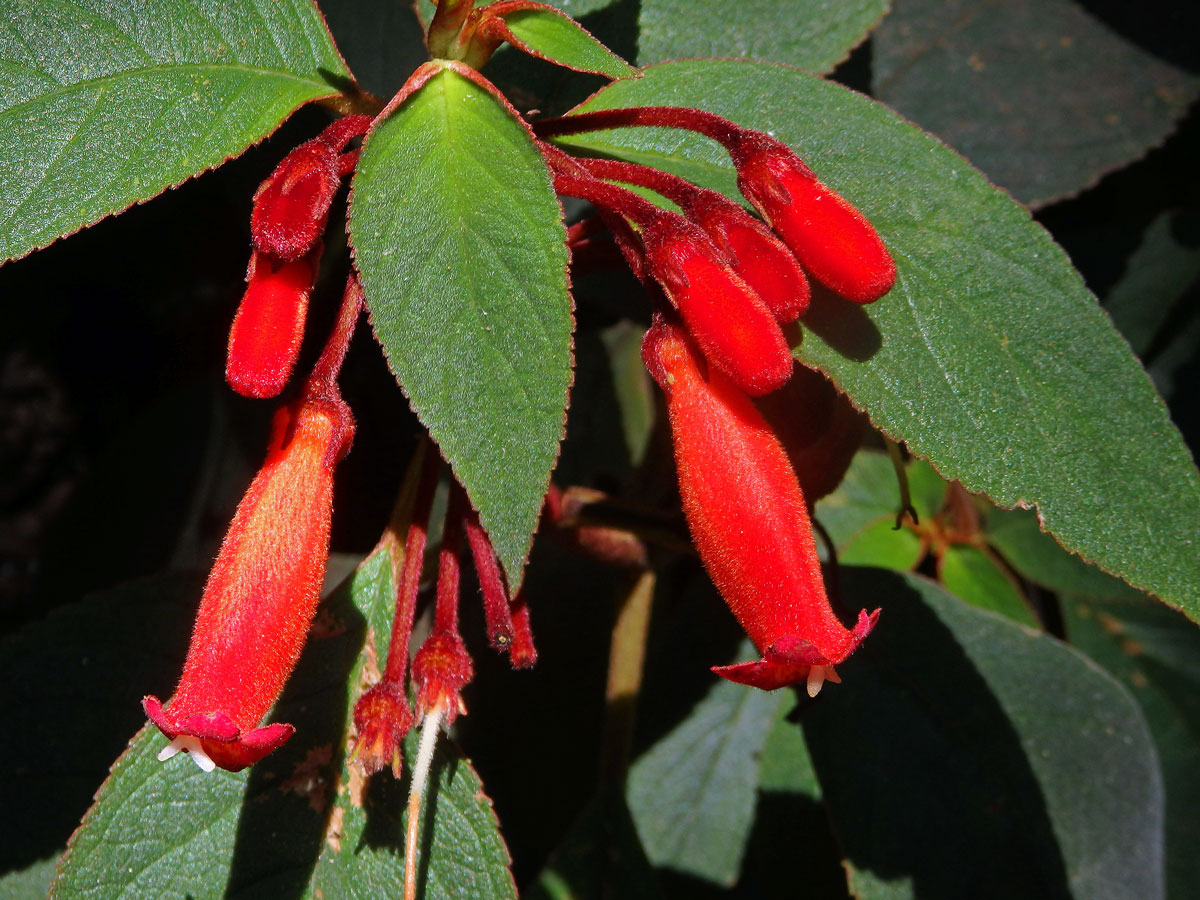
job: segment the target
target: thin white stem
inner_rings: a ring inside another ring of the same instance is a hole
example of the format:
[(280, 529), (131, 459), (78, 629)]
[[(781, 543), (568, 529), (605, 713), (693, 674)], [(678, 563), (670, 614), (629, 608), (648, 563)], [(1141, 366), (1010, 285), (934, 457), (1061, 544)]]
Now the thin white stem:
[(412, 770), (410, 790), (407, 813), (404, 900), (416, 900), (417, 884), (417, 856), (420, 816), (434, 752), (445, 707), (440, 703), (425, 716), (421, 724), (421, 736), (418, 755)]

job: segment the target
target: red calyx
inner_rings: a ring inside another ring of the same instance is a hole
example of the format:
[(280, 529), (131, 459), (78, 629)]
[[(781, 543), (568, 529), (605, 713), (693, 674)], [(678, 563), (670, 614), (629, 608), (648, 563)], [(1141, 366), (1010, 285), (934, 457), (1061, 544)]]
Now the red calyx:
[(715, 585), (763, 656), (762, 661), (713, 669), (725, 678), (768, 690), (807, 680), (812, 694), (826, 678), (836, 678), (831, 668), (845, 660), (871, 629), (878, 614), (861, 614), (853, 632), (841, 624), (829, 606), (806, 503), (781, 445), (750, 401), (717, 369), (706, 372), (686, 332), (659, 318), (647, 333), (642, 349), (646, 365), (666, 394), (684, 511), (698, 552)]
[(248, 285), (231, 326), (227, 355), (226, 378), (232, 388), (244, 396), (258, 398), (276, 397), (281, 393), (291, 375), (302, 343), (308, 304), (314, 276), (312, 260), (304, 258), (276, 266), (269, 256), (257, 252), (252, 255), (248, 276)]
[(260, 186), (255, 195), (251, 221), (251, 235), (255, 249), (284, 261), (296, 260), (312, 251), (324, 230), (330, 207), (340, 183), (338, 153), (330, 144), (318, 137), (295, 148)]
[(884, 296), (894, 284), (896, 274), (895, 263), (871, 223), (848, 202), (818, 180), (812, 170), (784, 144), (759, 132), (744, 132), (729, 148), (738, 173), (739, 188), (787, 244), (807, 272), (840, 295), (855, 302), (868, 303)]

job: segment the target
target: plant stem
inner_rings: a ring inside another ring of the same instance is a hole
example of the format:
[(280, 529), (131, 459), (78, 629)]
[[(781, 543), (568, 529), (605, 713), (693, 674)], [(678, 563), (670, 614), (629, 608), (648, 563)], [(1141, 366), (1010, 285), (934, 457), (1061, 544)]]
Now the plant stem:
[(600, 765), (602, 782), (620, 784), (626, 777), (636, 717), (637, 699), (642, 679), (643, 665), (656, 577), (653, 570), (648, 569), (639, 574), (622, 600), (613, 629), (610, 648), (603, 741)]
[(417, 892), (417, 862), (420, 816), (444, 709), (440, 704), (426, 715), (421, 725), (421, 736), (418, 755), (413, 768), (407, 812), (405, 855), (404, 900), (415, 900)]

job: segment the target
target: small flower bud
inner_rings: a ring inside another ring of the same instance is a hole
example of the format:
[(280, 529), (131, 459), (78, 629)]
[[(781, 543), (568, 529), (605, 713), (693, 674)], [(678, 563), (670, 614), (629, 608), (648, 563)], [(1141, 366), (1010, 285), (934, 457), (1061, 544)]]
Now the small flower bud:
[(297, 260), (312, 251), (324, 230), (330, 207), (340, 184), (338, 153), (327, 141), (317, 138), (295, 148), (260, 186), (255, 195), (251, 221), (252, 242), (257, 250), (283, 261)]
[(756, 293), (779, 322), (793, 322), (806, 311), (810, 298), (810, 288), (807, 277), (791, 251), (769, 228), (738, 205), (711, 191), (697, 191), (697, 198), (687, 209), (688, 214), (710, 235), (717, 246), (729, 259), (735, 271)]
[(844, 661), (872, 628), (877, 614), (861, 613), (853, 632), (841, 624), (829, 605), (804, 497), (779, 442), (750, 401), (717, 369), (705, 370), (685, 331), (659, 318), (647, 333), (642, 349), (646, 365), (666, 394), (683, 507), (696, 548), (716, 587), (763, 656), (760, 661), (713, 669), (727, 679), (768, 690), (806, 680), (813, 694), (825, 679), (837, 679), (832, 667)]
[(663, 225), (643, 232), (647, 270), (664, 289), (707, 359), (726, 374), (740, 390), (757, 397), (783, 386), (792, 371), (791, 351), (777, 321), (761, 299), (725, 261), (711, 239), (696, 225), (678, 216), (671, 216)]
[(302, 342), (310, 294), (314, 277), (312, 260), (304, 258), (275, 267), (270, 257), (256, 251), (251, 258), (247, 288), (232, 323), (227, 352), (226, 378), (231, 387), (241, 395), (260, 399), (278, 396), (286, 385), (296, 362)]
[(895, 264), (874, 227), (856, 208), (819, 181), (811, 169), (784, 144), (760, 132), (744, 131), (730, 147), (741, 192), (758, 209), (784, 241), (807, 272), (841, 296), (859, 303), (870, 303), (887, 293), (895, 282)]

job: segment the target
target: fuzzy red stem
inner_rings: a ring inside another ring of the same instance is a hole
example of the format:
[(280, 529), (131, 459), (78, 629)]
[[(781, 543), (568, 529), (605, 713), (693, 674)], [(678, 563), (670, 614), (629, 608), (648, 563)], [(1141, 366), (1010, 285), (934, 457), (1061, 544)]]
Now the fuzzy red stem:
[(491, 542), (479, 521), (477, 513), (471, 508), (465, 519), (466, 534), (478, 576), (483, 599), (486, 627), (489, 642), (493, 648), (499, 651), (507, 650), (511, 646), (513, 635), (513, 626), (507, 590)]
[(435, 445), (426, 438), (425, 457), (404, 550), (405, 556), (397, 592), (397, 600), (386, 667), (380, 682), (403, 691), (409, 658), (409, 646), (414, 619), (430, 515), (442, 460)]

